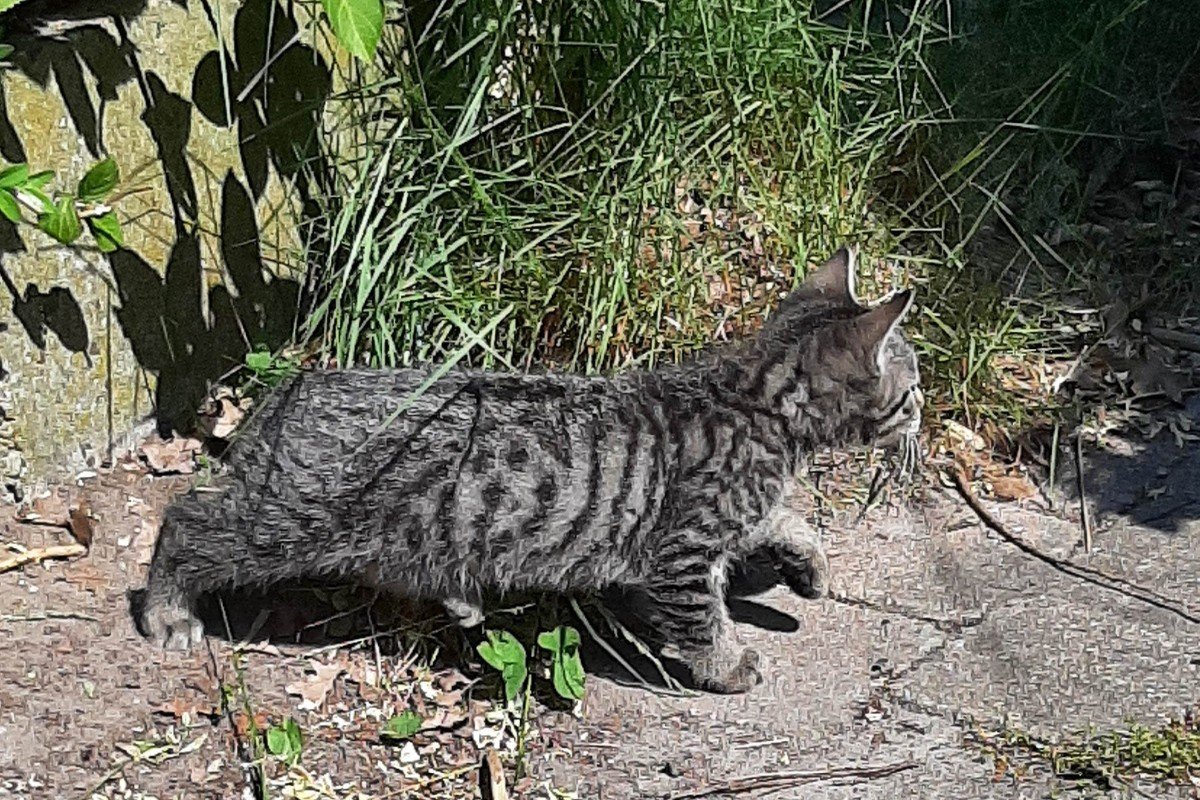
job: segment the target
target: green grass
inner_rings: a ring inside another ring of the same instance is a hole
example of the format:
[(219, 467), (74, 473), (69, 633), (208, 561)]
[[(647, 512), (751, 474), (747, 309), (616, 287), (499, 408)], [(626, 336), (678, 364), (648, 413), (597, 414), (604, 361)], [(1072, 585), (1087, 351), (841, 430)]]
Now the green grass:
[[(908, 142), (923, 111), (918, 48), (897, 37), (811, 22), (809, 3), (782, 1), (637, 3), (626, 0), (534, 3), (532, 15), (523, 15), (512, 0), (466, 2), (431, 20), (408, 19), (384, 38), (378, 80), (368, 79), (348, 98), (333, 137), (346, 168), (327, 201), (331, 227), (321, 249), (323, 289), (310, 321), (337, 360), (385, 365), (452, 358), (518, 369), (545, 362), (590, 372), (673, 357), (749, 322), (794, 276), (794, 266), (821, 259), (846, 240), (886, 242), (888, 224), (874, 211), (875, 183)], [(489, 95), (489, 86), (506, 50), (527, 47), (512, 79), (513, 100)], [(532, 22), (542, 34), (522, 37)]]
[[(319, 201), (327, 224), (309, 243), (316, 290), (306, 333), (340, 363), (388, 365), (435, 361), (520, 369), (550, 364), (572, 370), (603, 371), (668, 359), (750, 327), (806, 268), (846, 241), (860, 243), (868, 256), (889, 256), (907, 275), (863, 269), (871, 291), (905, 278), (920, 284), (922, 311), (916, 327), (933, 404), (942, 413), (1018, 427), (1053, 410), (1054, 400), (1007, 389), (997, 357), (1060, 358), (1076, 354), (1086, 333), (1064, 323), (1074, 308), (1096, 304), (1095, 287), (1132, 256), (1050, 246), (1048, 230), (1079, 221), (1095, 190), (1096, 165), (1163, 140), (1188, 99), (1200, 95), (1194, 73), (1200, 18), (1184, 5), (1131, 0), (975, 2), (969, 10), (942, 2), (818, 4), (796, 0), (588, 0), (582, 1), (463, 0), (455, 4), (393, 4), (375, 68), (353, 75), (330, 116), (324, 144), (339, 167)], [(508, 69), (504, 91), (493, 91), (499, 71)]]

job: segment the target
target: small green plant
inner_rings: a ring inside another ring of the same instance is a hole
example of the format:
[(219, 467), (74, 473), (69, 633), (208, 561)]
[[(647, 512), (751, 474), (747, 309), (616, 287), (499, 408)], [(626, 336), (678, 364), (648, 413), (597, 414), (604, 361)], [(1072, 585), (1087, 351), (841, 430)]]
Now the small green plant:
[(419, 714), (411, 710), (407, 710), (399, 714), (394, 715), (390, 718), (381, 732), (381, 738), (387, 741), (402, 741), (410, 738), (420, 730), (424, 720)]
[(119, 182), (119, 169), (113, 158), (107, 158), (92, 166), (79, 182), (75, 193), (56, 193), (52, 198), (44, 189), (54, 177), (53, 171), (47, 170), (31, 173), (27, 164), (13, 164), (0, 169), (0, 214), (14, 223), (25, 222), (24, 210), (34, 214), (38, 228), (61, 244), (72, 244), (78, 240), (86, 227), (99, 250), (109, 254), (124, 245), (122, 228), (115, 212), (107, 203)]
[[(575, 701), (583, 698), (586, 676), (579, 650), (581, 639), (577, 630), (571, 626), (559, 625), (553, 629), (541, 632), (536, 638), (537, 646), (549, 654), (549, 670), (555, 694), (566, 700)], [(528, 689), (532, 682), (526, 648), (517, 637), (507, 631), (488, 631), (487, 640), (478, 645), (478, 652), (485, 662), (501, 673), (506, 699), (511, 702), (524, 688)]]
[(477, 650), (485, 662), (501, 673), (503, 680), (506, 700), (510, 702), (519, 694), (528, 677), (527, 653), (524, 646), (517, 638), (507, 631), (487, 631), (487, 641), (480, 643)]
[(572, 700), (582, 699), (584, 693), (586, 676), (579, 653), (580, 635), (574, 627), (560, 625), (553, 630), (540, 633), (537, 640), (539, 646), (550, 653), (552, 683), (557, 694), (565, 699)]
[(303, 738), (301, 730), (295, 720), (289, 717), (281, 725), (269, 727), (265, 734), (267, 749), (270, 754), (290, 766), (295, 764), (299, 759), (303, 745)]
[(244, 361), (245, 367), (250, 373), (254, 381), (269, 388), (273, 388), (296, 373), (300, 367), (298, 361), (293, 357), (272, 353), (264, 347), (259, 347), (246, 354)]

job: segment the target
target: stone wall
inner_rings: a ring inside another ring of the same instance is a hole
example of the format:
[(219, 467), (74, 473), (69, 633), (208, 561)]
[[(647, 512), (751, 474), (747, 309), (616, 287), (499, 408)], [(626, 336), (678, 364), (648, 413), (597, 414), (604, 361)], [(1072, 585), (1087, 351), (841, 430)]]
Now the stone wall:
[(207, 4), (169, 0), (103, 0), (84, 4), (31, 0), (2, 16), (3, 40), (17, 48), (0, 72), (0, 158), (57, 172), (53, 186), (70, 190), (90, 165), (108, 154), (120, 165), (122, 181), (115, 206), (125, 228), (127, 249), (105, 256), (86, 244), (60, 246), (33, 226), (0, 222), (0, 278), (9, 303), (0, 308), (0, 470), (7, 495), (98, 466), (118, 455), (132, 435), (186, 420), (208, 385), (241, 363), (249, 346), (279, 347), (293, 333), (299, 290), (299, 232), (309, 186), (297, 162), (317, 157), (314, 134), (331, 82), (327, 61), (307, 46), (314, 38), (306, 20), (289, 20), (286, 3), (269, 0), (215, 0)]

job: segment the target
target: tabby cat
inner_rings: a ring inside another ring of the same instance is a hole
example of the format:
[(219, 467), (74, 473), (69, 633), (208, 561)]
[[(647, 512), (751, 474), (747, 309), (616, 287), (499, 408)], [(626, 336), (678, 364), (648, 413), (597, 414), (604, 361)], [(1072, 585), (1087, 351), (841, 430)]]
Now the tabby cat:
[(697, 686), (716, 692), (743, 692), (761, 680), (757, 653), (738, 646), (724, 600), (726, 568), (750, 553), (769, 555), (781, 580), (803, 597), (818, 598), (827, 590), (827, 561), (813, 532), (778, 501), (801, 457), (821, 446), (912, 444), (919, 424), (921, 399), (915, 353), (898, 328), (913, 299), (907, 290), (867, 309), (854, 298), (854, 253), (843, 248), (791, 293), (755, 336), (686, 364), (605, 377), (450, 372), (413, 397), (431, 375), (425, 369), (304, 371), (270, 397), (228, 453), (229, 476), (219, 491), (187, 493), (167, 508), (151, 564), (140, 622), (142, 632), (164, 646), (186, 649), (202, 639), (194, 604), (202, 593), (321, 576), (342, 577), (381, 584), (412, 597), (438, 600), (466, 626), (479, 624), (484, 592), (526, 591), (581, 592), (616, 587), (634, 589), (651, 601), (653, 628), (691, 669)]

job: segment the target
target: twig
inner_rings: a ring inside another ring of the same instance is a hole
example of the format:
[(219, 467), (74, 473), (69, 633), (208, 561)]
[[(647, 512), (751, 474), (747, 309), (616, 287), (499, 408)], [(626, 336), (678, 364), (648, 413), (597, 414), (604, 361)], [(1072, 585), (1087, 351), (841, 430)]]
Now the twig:
[(977, 626), (981, 624), (983, 620), (982, 615), (967, 617), (961, 614), (958, 619), (924, 615), (918, 612), (897, 605), (886, 603), (879, 603), (863, 598), (853, 597), (832, 592), (827, 596), (831, 601), (854, 607), (863, 608), (881, 613), (895, 615), (916, 621), (930, 624), (942, 632), (951, 633), (960, 633), (963, 629)]
[(77, 543), (66, 545), (57, 545), (21, 551), (15, 555), (0, 561), (0, 573), (11, 571), (32, 563), (39, 563), (46, 560), (55, 559), (66, 559), (81, 556), (87, 553), (87, 549), (84, 545)]
[(1082, 432), (1077, 432), (1075, 438), (1075, 455), (1077, 484), (1080, 500), (1081, 522), (1083, 530), (1083, 541), (1085, 553), (1090, 553), (1092, 549), (1092, 529), (1085, 490), (1084, 478), (1082, 444)]
[(1050, 507), (1054, 509), (1055, 503), (1056, 473), (1057, 467), (1060, 430), (1060, 423), (1056, 421), (1054, 426), (1049, 467), (1049, 479), (1047, 485), (1047, 495), (1050, 503)]
[[(662, 663), (639, 638), (624, 625), (607, 609), (601, 605), (598, 610), (612, 630), (618, 633), (655, 666), (666, 688), (659, 687), (649, 683), (627, 664), (625, 668), (642, 679), (643, 687), (652, 692), (668, 696), (695, 696), (692, 692), (687, 689), (668, 672)], [(610, 655), (615, 655), (615, 651), (608, 647)], [(597, 637), (598, 642), (605, 644), (602, 638)], [(589, 627), (589, 634), (591, 630), (585, 620), (585, 627)]]
[(858, 778), (867, 780), (885, 777), (918, 767), (915, 761), (903, 761), (877, 766), (845, 766), (819, 770), (775, 772), (732, 779), (700, 789), (671, 794), (671, 800), (690, 800), (718, 795), (734, 794), (765, 790), (779, 790), (818, 781), (851, 778)]
[(492, 748), (488, 748), (482, 758), (479, 780), (479, 787), (485, 800), (508, 800), (509, 796), (506, 785), (505, 777), (498, 753)]
[(478, 769), (478, 765), (471, 763), (442, 773), (428, 776), (417, 781), (377, 796), (379, 800), (385, 800), (402, 795), (408, 795), (415, 790), (423, 788), (442, 781), (451, 781), (467, 773)]
[(1011, 532), (985, 508), (971, 490), (964, 476), (957, 470), (950, 470), (951, 477), (959, 493), (969, 506), (986, 526), (1025, 554), (1058, 571), (1099, 587), (1123, 595), (1169, 612), (1191, 623), (1200, 624), (1200, 618), (1193, 614), (1181, 603), (1130, 581), (1097, 569), (1058, 559), (1043, 553)]
[(571, 607), (584, 626), (590, 636), (621, 666), (633, 677), (641, 683), (644, 688), (648, 688), (649, 684), (604, 638), (599, 635), (575, 599), (569, 598)]
[(96, 622), (100, 621), (96, 617), (89, 615), (72, 612), (49, 611), (27, 615), (22, 615), (12, 614), (0, 615), (0, 622), (27, 622), (42, 621), (56, 619), (65, 619)]

